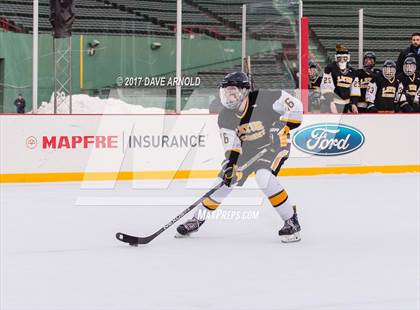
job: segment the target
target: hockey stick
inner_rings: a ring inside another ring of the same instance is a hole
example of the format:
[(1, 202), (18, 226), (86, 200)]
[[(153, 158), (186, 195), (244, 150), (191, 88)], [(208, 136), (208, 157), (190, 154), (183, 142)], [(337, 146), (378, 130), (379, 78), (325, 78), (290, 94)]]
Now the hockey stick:
[[(136, 246), (140, 244), (146, 244), (150, 242), (170, 227), (180, 219), (196, 207), (207, 197), (211, 195), (221, 187), (224, 185), (224, 182), (221, 182), (214, 187), (195, 202), (183, 211), (168, 223), (157, 231), (151, 235), (144, 237), (140, 237), (134, 236), (119, 232), (116, 234), (116, 238), (120, 241), (127, 243), (132, 246)], [(267, 149), (264, 149), (258, 153), (254, 156), (247, 162), (238, 169), (239, 171), (243, 171), (253, 164), (267, 152)]]
[(250, 56), (247, 56), (243, 58), (243, 65), (244, 71), (248, 76), (250, 83), (250, 90), (253, 91), (254, 91), (254, 82), (251, 69), (251, 60)]

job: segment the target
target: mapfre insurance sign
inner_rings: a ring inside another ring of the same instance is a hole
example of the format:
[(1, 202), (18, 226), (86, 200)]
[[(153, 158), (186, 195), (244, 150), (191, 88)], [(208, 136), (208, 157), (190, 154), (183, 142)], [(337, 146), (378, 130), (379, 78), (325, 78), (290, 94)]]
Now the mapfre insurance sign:
[[(1, 174), (22, 174), (60, 172), (92, 172), (147, 171), (151, 172), (168, 171), (217, 171), (224, 156), (219, 134), (216, 115), (53, 115), (2, 115), (0, 119), (1, 130), (0, 151)], [(297, 129), (292, 131), (292, 151), (284, 168), (314, 168), (380, 166), (419, 166), (420, 120), (418, 114), (406, 115), (305, 115), (303, 124)]]
[(123, 115), (94, 115), (64, 116), (25, 115), (25, 116), (1, 116), (1, 173), (83, 172), (153, 171), (163, 171), (205, 169), (213, 169), (219, 165), (223, 151), (220, 145), (215, 116), (135, 115), (131, 116)]

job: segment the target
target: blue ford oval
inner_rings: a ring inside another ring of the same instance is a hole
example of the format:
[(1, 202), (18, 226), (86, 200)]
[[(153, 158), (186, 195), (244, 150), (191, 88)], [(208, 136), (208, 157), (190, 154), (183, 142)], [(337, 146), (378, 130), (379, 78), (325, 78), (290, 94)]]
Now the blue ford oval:
[(293, 143), (296, 148), (306, 153), (322, 156), (336, 156), (350, 153), (358, 149), (363, 145), (365, 138), (362, 132), (355, 128), (344, 124), (326, 123), (328, 124), (317, 124), (306, 127), (303, 128), (294, 134), (293, 139)]

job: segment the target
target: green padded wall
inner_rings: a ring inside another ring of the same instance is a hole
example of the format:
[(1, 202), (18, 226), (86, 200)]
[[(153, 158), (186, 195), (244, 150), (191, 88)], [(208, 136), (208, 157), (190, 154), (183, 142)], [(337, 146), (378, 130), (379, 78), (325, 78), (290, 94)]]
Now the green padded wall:
[[(175, 39), (156, 37), (122, 36), (108, 36), (85, 34), (83, 38), (83, 47), (80, 46), (80, 35), (73, 35), (72, 40), (72, 51), (73, 93), (91, 93), (96, 90), (106, 87), (114, 86), (117, 76), (155, 76), (175, 73)], [(32, 102), (32, 38), (31, 34), (23, 34), (8, 32), (0, 32), (0, 58), (3, 64), (4, 76), (3, 108), (1, 112), (6, 113), (15, 112), (13, 102), (20, 91), (27, 101), (27, 110), (31, 110)], [(183, 74), (194, 75), (200, 70), (223, 68), (229, 67), (240, 62), (241, 52), (241, 41), (224, 41), (209, 39), (191, 39), (184, 37), (182, 46), (183, 52)], [(53, 90), (53, 70), (52, 37), (43, 33), (39, 38), (39, 89), (38, 104), (43, 101), (49, 101)], [(281, 48), (280, 42), (248, 40), (247, 51), (248, 55)], [(94, 56), (88, 56), (86, 52), (89, 42), (92, 42), (97, 39), (100, 43)], [(80, 51), (81, 47), (83, 62), (83, 89), (80, 88)], [(152, 50), (151, 44), (158, 41), (162, 46), (158, 49)]]

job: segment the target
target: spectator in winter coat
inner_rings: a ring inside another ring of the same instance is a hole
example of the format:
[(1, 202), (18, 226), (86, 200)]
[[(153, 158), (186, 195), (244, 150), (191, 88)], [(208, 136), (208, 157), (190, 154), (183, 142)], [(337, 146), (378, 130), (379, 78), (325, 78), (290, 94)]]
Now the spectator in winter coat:
[(26, 113), (25, 112), (25, 108), (26, 104), (25, 100), (22, 95), (23, 94), (19, 94), (17, 99), (14, 101), (14, 105), (15, 105), (17, 109), (17, 113), (22, 114)]
[[(416, 59), (416, 63), (420, 64), (420, 33), (418, 32), (412, 34), (411, 39), (411, 45), (407, 48), (406, 49), (401, 51), (396, 64), (397, 64), (397, 76), (403, 74), (403, 67), (405, 59), (409, 57), (413, 57)], [(420, 66), (418, 65), (417, 66), (417, 72), (420, 73)]]

